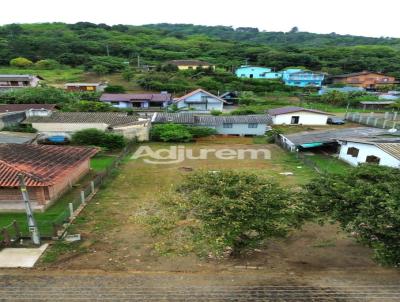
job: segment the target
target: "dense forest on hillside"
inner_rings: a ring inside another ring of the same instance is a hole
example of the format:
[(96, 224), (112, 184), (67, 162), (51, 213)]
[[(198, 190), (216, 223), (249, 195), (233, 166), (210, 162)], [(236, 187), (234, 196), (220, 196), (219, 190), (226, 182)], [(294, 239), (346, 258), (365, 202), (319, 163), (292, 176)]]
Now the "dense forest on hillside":
[(115, 72), (122, 71), (129, 61), (132, 67), (137, 65), (137, 58), (140, 54), (140, 64), (159, 65), (168, 60), (194, 58), (209, 61), (229, 71), (245, 62), (280, 69), (291, 66), (303, 66), (310, 69), (336, 74), (366, 70), (371, 70), (383, 72), (400, 77), (400, 39), (358, 37), (354, 36), (343, 36), (334, 34), (326, 35), (299, 32), (295, 29), (288, 33), (261, 32), (253, 28), (239, 28), (235, 30), (229, 27), (210, 27), (187, 25), (173, 25), (165, 24), (141, 26), (95, 24), (86, 22), (73, 24), (55, 23), (31, 24), (11, 24), (0, 27), (0, 65), (8, 65), (10, 60), (16, 57), (25, 57), (34, 62), (45, 59), (52, 59), (69, 66), (82, 66), (87, 70), (96, 70), (100, 72)]
[(340, 35), (335, 33), (325, 34), (318, 34), (306, 32), (302, 32), (295, 26), (290, 32), (273, 32), (261, 31), (257, 28), (249, 27), (240, 27), (235, 29), (230, 26), (209, 26), (186, 24), (173, 24), (162, 23), (146, 25), (146, 27), (164, 30), (168, 33), (172, 33), (177, 37), (203, 34), (212, 37), (223, 39), (250, 42), (258, 44), (264, 44), (278, 46), (303, 46), (310, 47), (333, 46), (379, 45), (396, 45), (400, 48), (400, 39), (385, 37), (377, 38), (348, 35)]

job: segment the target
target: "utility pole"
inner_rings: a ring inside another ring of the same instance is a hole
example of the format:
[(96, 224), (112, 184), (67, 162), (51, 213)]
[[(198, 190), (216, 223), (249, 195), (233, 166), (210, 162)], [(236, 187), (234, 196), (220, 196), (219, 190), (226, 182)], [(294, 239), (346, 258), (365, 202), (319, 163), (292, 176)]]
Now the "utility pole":
[(106, 48), (107, 56), (110, 56), (109, 48), (108, 44), (106, 44)]
[(21, 174), (18, 175), (20, 187), (24, 201), (27, 217), (29, 230), (31, 234), (31, 237), (32, 241), (35, 245), (39, 245), (41, 244), (39, 231), (35, 220), (33, 214), (27, 189), (25, 183), (24, 178), (25, 177)]
[(137, 54), (137, 67), (140, 68), (140, 54)]

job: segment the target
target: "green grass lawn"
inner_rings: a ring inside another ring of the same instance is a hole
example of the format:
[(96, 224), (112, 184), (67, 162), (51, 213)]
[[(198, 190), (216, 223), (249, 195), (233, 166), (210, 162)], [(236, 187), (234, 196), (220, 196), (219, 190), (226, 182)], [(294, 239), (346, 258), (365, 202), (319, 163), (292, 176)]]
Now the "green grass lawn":
[(91, 159), (91, 163), (90, 164), (92, 169), (97, 172), (101, 172), (103, 171), (112, 164), (115, 159), (115, 157), (106, 155), (98, 155)]
[(312, 156), (307, 157), (310, 159), (314, 162), (319, 169), (324, 171), (326, 172), (340, 174), (345, 173), (351, 169), (352, 167), (344, 162), (334, 157), (320, 154), (316, 154)]
[(63, 84), (68, 82), (81, 81), (84, 73), (83, 69), (75, 68), (64, 68), (52, 70), (25, 69), (10, 67), (0, 66), (0, 74), (28, 74), (39, 75), (44, 78), (45, 83), (50, 84)]

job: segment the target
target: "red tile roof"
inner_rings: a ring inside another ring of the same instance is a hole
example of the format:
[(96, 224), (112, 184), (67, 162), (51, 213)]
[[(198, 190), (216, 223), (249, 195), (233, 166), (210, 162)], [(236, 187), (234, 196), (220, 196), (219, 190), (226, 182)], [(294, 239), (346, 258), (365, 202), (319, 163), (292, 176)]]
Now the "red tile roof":
[(14, 187), (19, 185), (17, 176), (21, 173), (25, 175), (25, 181), (27, 186), (48, 186), (53, 184), (59, 178), (67, 174), (79, 164), (93, 156), (99, 151), (95, 148), (43, 145), (5, 144), (0, 144), (0, 187)]
[(9, 112), (25, 111), (31, 109), (40, 109), (53, 110), (55, 109), (57, 105), (55, 104), (3, 104), (5, 105), (0, 105), (0, 113)]

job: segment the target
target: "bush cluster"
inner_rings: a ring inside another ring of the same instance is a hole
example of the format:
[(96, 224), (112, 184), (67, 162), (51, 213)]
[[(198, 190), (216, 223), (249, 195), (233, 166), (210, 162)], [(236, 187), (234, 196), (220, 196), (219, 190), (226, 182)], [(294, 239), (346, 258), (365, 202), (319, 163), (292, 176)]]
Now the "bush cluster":
[(112, 133), (108, 133), (97, 129), (86, 129), (76, 132), (72, 137), (72, 143), (78, 145), (83, 145), (96, 146), (111, 150), (120, 149), (126, 146), (126, 142), (123, 136), (116, 134)]

